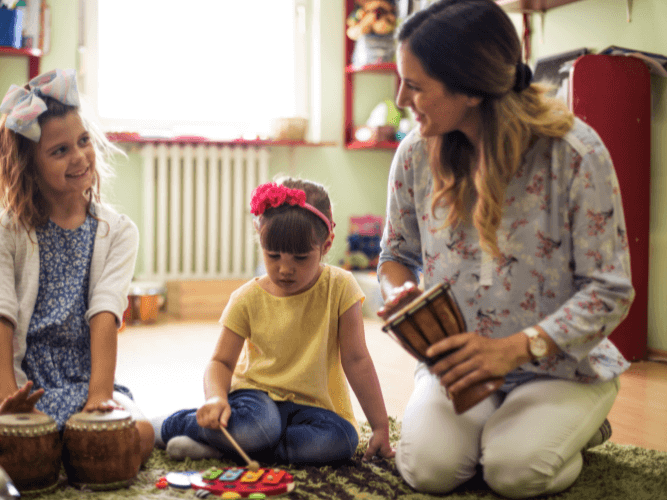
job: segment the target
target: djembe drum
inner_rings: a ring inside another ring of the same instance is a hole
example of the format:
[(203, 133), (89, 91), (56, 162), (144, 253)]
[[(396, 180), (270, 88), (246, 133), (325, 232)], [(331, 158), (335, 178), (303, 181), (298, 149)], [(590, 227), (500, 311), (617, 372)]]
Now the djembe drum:
[[(466, 332), (466, 324), (448, 283), (442, 283), (426, 291), (388, 318), (381, 329), (387, 333), (417, 359), (430, 366), (455, 351), (450, 351), (433, 358), (427, 357), (425, 353), (429, 346), (447, 337)], [(504, 383), (504, 378), (500, 377), (487, 380), (476, 384), (452, 397), (455, 410), (457, 414), (463, 413), (477, 404), (494, 392)]]
[(22, 493), (39, 493), (49, 491), (55, 488), (58, 482), (61, 464), (62, 445), (56, 422), (47, 415), (34, 413), (21, 413), (0, 415), (0, 464), (5, 470), (18, 490)]
[(63, 438), (63, 462), (70, 484), (79, 487), (84, 487), (96, 490), (108, 490), (127, 487), (138, 474), (141, 460), (140, 451), (139, 433), (134, 420), (127, 411), (114, 410), (110, 412), (85, 412), (73, 414), (66, 423)]

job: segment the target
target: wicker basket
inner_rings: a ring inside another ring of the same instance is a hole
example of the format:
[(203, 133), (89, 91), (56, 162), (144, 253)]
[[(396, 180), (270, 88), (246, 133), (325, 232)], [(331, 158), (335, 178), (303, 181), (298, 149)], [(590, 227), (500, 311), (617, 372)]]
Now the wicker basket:
[(271, 137), (276, 140), (305, 141), (308, 123), (307, 118), (290, 117), (288, 118), (277, 118), (273, 120), (271, 128)]

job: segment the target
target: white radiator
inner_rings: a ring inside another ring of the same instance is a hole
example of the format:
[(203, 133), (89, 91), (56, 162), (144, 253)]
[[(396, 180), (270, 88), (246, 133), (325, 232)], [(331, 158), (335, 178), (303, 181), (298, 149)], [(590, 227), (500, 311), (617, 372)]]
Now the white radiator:
[(232, 279), (253, 277), (257, 262), (257, 246), (250, 210), (250, 196), (255, 186), (268, 180), (268, 150), (264, 147), (247, 146), (174, 144), (149, 144), (142, 148), (144, 175), (144, 214), (140, 242), (143, 252), (143, 272), (141, 279), (156, 281), (196, 279)]

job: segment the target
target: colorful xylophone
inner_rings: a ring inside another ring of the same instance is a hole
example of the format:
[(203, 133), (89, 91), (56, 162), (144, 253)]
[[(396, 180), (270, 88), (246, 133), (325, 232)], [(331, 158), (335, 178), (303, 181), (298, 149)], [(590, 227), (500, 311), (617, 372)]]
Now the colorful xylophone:
[(220, 468), (212, 467), (204, 471), (186, 472), (171, 472), (156, 483), (157, 488), (165, 488), (169, 486), (175, 488), (201, 490), (219, 496), (223, 499), (233, 499), (248, 498), (252, 500), (261, 500), (271, 496), (276, 496), (291, 492), (294, 488), (293, 476), (284, 470), (269, 468), (261, 468), (254, 472), (245, 467), (234, 467)]

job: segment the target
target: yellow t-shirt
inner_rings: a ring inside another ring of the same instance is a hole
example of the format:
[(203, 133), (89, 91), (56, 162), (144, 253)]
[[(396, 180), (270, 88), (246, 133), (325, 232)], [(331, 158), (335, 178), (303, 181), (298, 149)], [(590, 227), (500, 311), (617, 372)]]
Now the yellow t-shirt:
[(351, 273), (340, 268), (326, 265), (314, 286), (300, 294), (287, 297), (277, 297), (265, 291), (258, 283), (259, 278), (255, 278), (242, 286), (232, 294), (220, 320), (222, 324), (246, 340), (231, 382), (231, 390), (256, 389), (266, 392), (274, 401), (291, 401), (295, 403), (323, 408), (333, 411), (359, 428), (352, 409), (347, 381), (342, 368), (340, 357), (338, 327), (339, 317), (358, 301), (366, 297)]

